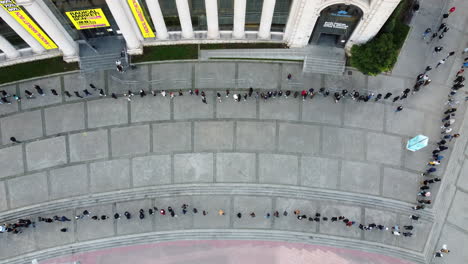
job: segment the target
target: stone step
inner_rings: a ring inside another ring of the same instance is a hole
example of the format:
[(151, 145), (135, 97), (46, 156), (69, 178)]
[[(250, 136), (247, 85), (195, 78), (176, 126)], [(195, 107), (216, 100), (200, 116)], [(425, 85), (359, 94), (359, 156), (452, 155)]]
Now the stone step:
[[(263, 196), (286, 197), (296, 199), (323, 200), (341, 202), (347, 202), (364, 206), (397, 212), (409, 215), (415, 212), (410, 208), (413, 204), (381, 197), (362, 194), (352, 193), (335, 190), (331, 190), (293, 186), (264, 184), (255, 184), (218, 183), (214, 184), (179, 184), (139, 188), (90, 195), (52, 201), (11, 210), (0, 213), (0, 222), (6, 222), (38, 214), (46, 214), (50, 212), (62, 211), (67, 209), (92, 206), (98, 204), (102, 204), (150, 198), (156, 198), (177, 196), (206, 195), (242, 195), (247, 196), (252, 195)], [(432, 209), (427, 209), (416, 213), (426, 220), (431, 221), (434, 217)]]
[(175, 230), (159, 232), (153, 232), (107, 238), (71, 244), (28, 253), (17, 257), (0, 260), (0, 264), (29, 264), (33, 258), (42, 261), (48, 259), (84, 252), (117, 247), (170, 241), (191, 240), (239, 240), (276, 241), (319, 245), (365, 251), (408, 260), (417, 263), (426, 263), (424, 256), (420, 253), (400, 248), (367, 241), (324, 235), (319, 235), (303, 232), (269, 230), (247, 229), (193, 229), (189, 230)]

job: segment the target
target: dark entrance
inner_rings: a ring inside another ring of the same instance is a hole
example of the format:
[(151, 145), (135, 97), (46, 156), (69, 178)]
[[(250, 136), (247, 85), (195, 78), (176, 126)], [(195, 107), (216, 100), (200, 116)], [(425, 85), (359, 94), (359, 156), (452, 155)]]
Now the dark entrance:
[(313, 32), (309, 40), (309, 44), (332, 46), (343, 48), (362, 17), (362, 13), (361, 9), (352, 5), (336, 4), (338, 5), (333, 5), (326, 8), (320, 13), (320, 17), (318, 18)]

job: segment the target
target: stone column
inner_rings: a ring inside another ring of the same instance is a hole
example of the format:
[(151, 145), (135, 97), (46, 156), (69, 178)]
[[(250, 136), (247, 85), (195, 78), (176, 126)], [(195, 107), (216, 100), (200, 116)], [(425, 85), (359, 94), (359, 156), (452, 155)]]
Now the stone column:
[(0, 51), (1, 49), (8, 59), (11, 59), (16, 58), (20, 56), (20, 54), (12, 44), (6, 39), (2, 36), (0, 34)]
[(168, 38), (169, 37), (162, 12), (158, 0), (146, 0), (146, 3), (148, 7), (156, 32), (156, 37), (159, 39), (163, 40)]
[(277, 0), (264, 0), (262, 10), (260, 25), (258, 34), (258, 38), (263, 39), (269, 39), (270, 37), (271, 26), (273, 17), (274, 9), (276, 1)]
[(31, 48), (33, 52), (37, 54), (41, 53), (45, 51), (45, 48), (37, 41), (12, 17), (2, 8), (0, 8), (0, 17), (18, 34)]
[(245, 37), (245, 26), (246, 6), (246, 0), (235, 0), (234, 3), (234, 19), (233, 32), (232, 34), (233, 38), (237, 38), (240, 39)]
[(207, 37), (212, 39), (215, 38), (219, 38), (220, 35), (219, 30), (218, 15), (218, 11), (217, 0), (205, 0), (205, 6), (206, 10), (207, 22), (208, 30)]
[(38, 2), (39, 0), (16, 0), (17, 4), (22, 5), (41, 27), (57, 45), (64, 55), (64, 59), (78, 56), (78, 46), (69, 35), (66, 35), (65, 30), (59, 25), (55, 23), (53, 19), (50, 18), (48, 13), (44, 10)]
[(182, 37), (185, 38), (193, 38), (194, 34), (192, 25), (190, 12), (188, 2), (187, 0), (175, 0), (178, 12), (180, 22), (182, 30)]
[(125, 12), (124, 8), (120, 1), (112, 0), (105, 0), (126, 42), (128, 52), (131, 54), (142, 54), (142, 48), (141, 44), (129, 19)]

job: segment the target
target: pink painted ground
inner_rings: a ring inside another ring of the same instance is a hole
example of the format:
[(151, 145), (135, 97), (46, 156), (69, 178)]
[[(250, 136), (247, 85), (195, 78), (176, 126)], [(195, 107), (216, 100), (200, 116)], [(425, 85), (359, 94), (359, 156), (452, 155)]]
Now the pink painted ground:
[(158, 243), (123, 247), (100, 250), (76, 254), (69, 256), (42, 261), (39, 264), (68, 264), (78, 260), (81, 264), (114, 264), (118, 263), (145, 264), (176, 264), (180, 263), (201, 264), (228, 264), (232, 263), (253, 264), (290, 264), (305, 263), (310, 264), (314, 263), (327, 264), (411, 264), (411, 262), (382, 255), (353, 250), (296, 243), (274, 242), (264, 241), (208, 240), (206, 241), (181, 241)]

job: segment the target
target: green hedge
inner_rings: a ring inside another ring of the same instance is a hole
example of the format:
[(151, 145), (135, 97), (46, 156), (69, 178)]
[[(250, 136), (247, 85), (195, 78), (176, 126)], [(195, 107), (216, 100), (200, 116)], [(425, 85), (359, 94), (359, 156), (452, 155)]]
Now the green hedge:
[(79, 66), (78, 63), (67, 63), (63, 61), (62, 56), (54, 58), (36, 61), (14, 65), (0, 68), (0, 84), (12, 82), (25, 79), (57, 73), (78, 70)]
[(403, 45), (409, 32), (410, 27), (402, 22), (405, 9), (408, 8), (409, 0), (403, 0), (394, 11), (380, 31), (371, 41), (361, 45), (354, 45), (351, 50), (350, 64), (363, 73), (369, 75), (376, 75), (382, 72), (390, 71), (394, 66), (397, 60), (399, 52)]

